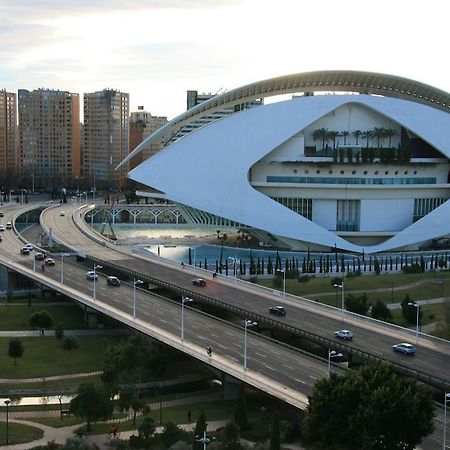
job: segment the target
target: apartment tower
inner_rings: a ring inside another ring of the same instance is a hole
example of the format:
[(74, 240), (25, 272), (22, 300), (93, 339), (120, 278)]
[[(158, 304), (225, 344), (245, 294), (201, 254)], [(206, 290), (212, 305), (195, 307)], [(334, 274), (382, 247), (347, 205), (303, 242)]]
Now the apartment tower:
[(129, 94), (111, 89), (105, 89), (97, 92), (84, 94), (84, 145), (82, 155), (83, 176), (86, 182), (96, 189), (100, 188), (113, 190), (121, 187), (125, 184), (127, 179), (128, 167), (123, 167), (117, 171), (113, 169), (128, 155), (129, 149), (129, 116)]
[(15, 183), (18, 169), (17, 134), (17, 97), (15, 93), (10, 93), (0, 89), (0, 185), (5, 189)]
[[(154, 116), (149, 112), (143, 110), (143, 107), (139, 107), (139, 110), (130, 114), (130, 146), (129, 148), (130, 152), (146, 138), (168, 122), (167, 116)], [(130, 165), (130, 169), (135, 167), (148, 158), (159, 151), (163, 147), (163, 142), (153, 142), (148, 148), (144, 150), (131, 160)]]
[(22, 89), (18, 91), (19, 131), (19, 155), (20, 175), (23, 186), (36, 189), (43, 188), (61, 188), (73, 185), (80, 172), (80, 152), (79, 137), (80, 123), (79, 94), (63, 91), (41, 89), (30, 91)]

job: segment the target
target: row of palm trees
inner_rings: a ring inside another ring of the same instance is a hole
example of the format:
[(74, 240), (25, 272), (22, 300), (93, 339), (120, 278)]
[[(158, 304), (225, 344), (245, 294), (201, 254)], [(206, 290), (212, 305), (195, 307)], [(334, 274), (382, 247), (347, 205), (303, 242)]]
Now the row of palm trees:
[(355, 130), (351, 132), (347, 130), (341, 131), (329, 130), (326, 128), (321, 128), (314, 131), (313, 136), (315, 141), (322, 140), (322, 148), (324, 148), (329, 141), (332, 141), (334, 150), (336, 147), (336, 142), (338, 137), (343, 137), (343, 145), (347, 145), (347, 141), (351, 134), (355, 139), (355, 145), (358, 146), (361, 138), (366, 141), (366, 148), (368, 148), (371, 140), (376, 140), (376, 148), (383, 148), (385, 138), (389, 140), (388, 148), (392, 148), (392, 138), (398, 134), (397, 130), (392, 128), (378, 127), (374, 127), (373, 129), (364, 131), (359, 130)]

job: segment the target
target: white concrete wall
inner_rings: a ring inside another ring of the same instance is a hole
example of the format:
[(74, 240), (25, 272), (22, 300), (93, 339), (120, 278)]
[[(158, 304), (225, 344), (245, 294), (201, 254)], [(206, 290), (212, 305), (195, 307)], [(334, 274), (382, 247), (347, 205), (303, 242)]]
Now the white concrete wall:
[(328, 230), (336, 230), (337, 204), (337, 200), (314, 200), (312, 204), (312, 221)]
[(414, 199), (372, 199), (361, 201), (360, 220), (360, 231), (364, 232), (381, 231), (400, 231), (412, 224), (414, 209)]

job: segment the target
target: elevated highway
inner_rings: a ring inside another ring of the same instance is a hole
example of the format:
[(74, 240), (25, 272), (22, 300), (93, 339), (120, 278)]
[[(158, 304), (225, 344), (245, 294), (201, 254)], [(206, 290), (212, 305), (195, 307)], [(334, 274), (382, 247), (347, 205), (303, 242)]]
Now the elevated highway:
[[(129, 249), (108, 242), (97, 235), (93, 240), (89, 225), (82, 219), (83, 211), (66, 209), (66, 216), (60, 218), (58, 208), (49, 208), (42, 214), (41, 221), (44, 228), (52, 229), (52, 234), (59, 240), (80, 253), (88, 255), (93, 261), (104, 261), (113, 269), (128, 274), (130, 278), (136, 276), (157, 285), (168, 287), (175, 291), (201, 301), (217, 305), (235, 312), (239, 315), (268, 323), (273, 326), (310, 339), (326, 347), (338, 349), (350, 355), (357, 355), (367, 359), (377, 359), (389, 361), (401, 369), (433, 385), (450, 390), (450, 343), (424, 334), (420, 335), (417, 354), (413, 358), (392, 352), (392, 344), (404, 341), (414, 341), (414, 331), (376, 321), (346, 312), (343, 321), (340, 309), (325, 306), (309, 300), (292, 296), (281, 297), (270, 290), (262, 290), (249, 283), (240, 283), (235, 287), (232, 277), (221, 277), (207, 279), (207, 286), (203, 288), (192, 286), (192, 278), (197, 273), (156, 257), (145, 258), (135, 254)], [(351, 344), (345, 344), (334, 338), (334, 331), (343, 327), (351, 329), (355, 336)], [(278, 303), (283, 303), (287, 312), (286, 316), (275, 318), (268, 312), (268, 308)]]

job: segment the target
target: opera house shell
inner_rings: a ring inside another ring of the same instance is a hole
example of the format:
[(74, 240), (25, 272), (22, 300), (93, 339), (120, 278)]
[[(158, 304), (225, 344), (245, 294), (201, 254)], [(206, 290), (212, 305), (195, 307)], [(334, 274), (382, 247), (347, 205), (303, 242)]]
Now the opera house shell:
[(450, 138), (450, 97), (448, 93), (408, 79), (381, 74), (347, 71), (324, 71), (297, 74), (258, 82), (219, 95), (185, 112), (160, 129), (135, 149), (126, 160), (156, 140), (168, 140), (184, 125), (212, 112), (253, 100), (283, 94), (295, 94), (289, 99), (240, 111), (213, 122), (171, 143), (130, 172), (129, 178), (161, 191), (170, 200), (191, 211), (191, 217), (218, 217), (255, 230), (269, 242), (278, 242), (295, 249), (329, 250), (334, 248), (355, 252), (373, 253), (394, 250), (416, 249), (450, 234)]

